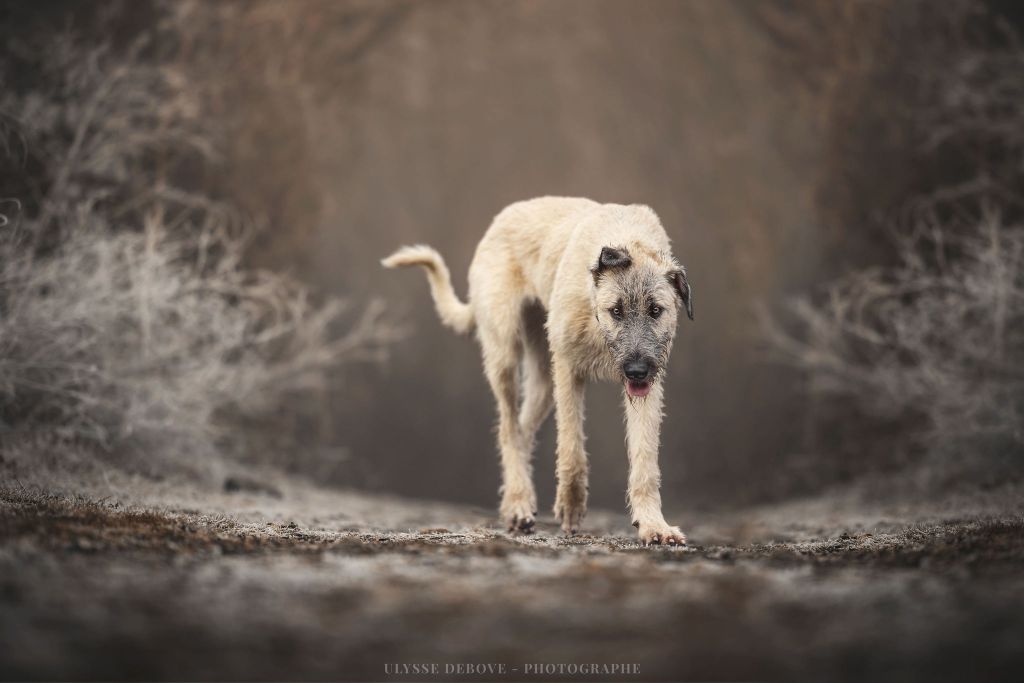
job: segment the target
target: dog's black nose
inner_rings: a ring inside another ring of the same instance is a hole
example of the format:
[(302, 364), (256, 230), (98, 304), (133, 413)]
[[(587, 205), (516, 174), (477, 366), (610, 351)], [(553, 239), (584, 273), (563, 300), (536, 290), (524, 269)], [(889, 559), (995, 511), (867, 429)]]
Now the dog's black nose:
[(651, 365), (647, 360), (640, 359), (626, 361), (623, 366), (623, 371), (627, 379), (634, 381), (642, 381), (647, 379), (651, 372)]

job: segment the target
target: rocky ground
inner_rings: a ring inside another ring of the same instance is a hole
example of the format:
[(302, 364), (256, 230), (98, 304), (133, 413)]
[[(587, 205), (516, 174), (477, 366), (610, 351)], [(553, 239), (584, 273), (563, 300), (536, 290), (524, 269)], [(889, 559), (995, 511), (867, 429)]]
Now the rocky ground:
[[(587, 535), (564, 539), (553, 524), (543, 522), (535, 535), (511, 537), (491, 525), (491, 511), (320, 489), (295, 483), (266, 488), (228, 482), (229, 491), (184, 493), (171, 487), (138, 495), (57, 494), (9, 483), (0, 491), (0, 674), (4, 679), (349, 680), (517, 680), (1006, 679), (1024, 664), (1024, 496), (1013, 486), (917, 505), (869, 503), (862, 494), (843, 493), (724, 515), (676, 516), (691, 536), (689, 548), (641, 548), (625, 515), (595, 512), (587, 518)], [(459, 676), (456, 665), (492, 665)], [(628, 668), (603, 673), (614, 663)]]

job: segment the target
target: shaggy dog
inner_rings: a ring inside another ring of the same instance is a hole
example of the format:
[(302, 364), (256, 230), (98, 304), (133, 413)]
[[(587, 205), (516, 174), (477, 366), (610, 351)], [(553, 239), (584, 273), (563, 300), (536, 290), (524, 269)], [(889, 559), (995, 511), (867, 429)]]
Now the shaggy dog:
[(588, 464), (584, 446), (584, 382), (593, 378), (620, 382), (624, 389), (629, 468), (628, 497), (634, 524), (643, 543), (685, 544), (685, 534), (665, 521), (661, 509), (658, 454), (665, 370), (676, 329), (678, 311), (683, 308), (693, 320), (692, 296), (684, 268), (671, 256), (669, 239), (656, 214), (647, 206), (602, 204), (583, 198), (546, 197), (512, 204), (498, 214), (479, 244), (469, 271), (469, 302), (460, 301), (453, 290), (449, 272), (440, 254), (429, 246), (406, 246), (382, 261), (385, 267), (424, 266), (441, 322), (463, 335), (475, 329), (482, 349), (485, 374), (498, 404), (499, 422), (498, 437), (503, 473), (500, 512), (512, 531), (531, 532), (537, 509), (531, 462), (535, 433), (555, 404), (557, 425), (557, 491), (554, 512), (566, 533), (576, 533), (585, 514), (588, 488)]

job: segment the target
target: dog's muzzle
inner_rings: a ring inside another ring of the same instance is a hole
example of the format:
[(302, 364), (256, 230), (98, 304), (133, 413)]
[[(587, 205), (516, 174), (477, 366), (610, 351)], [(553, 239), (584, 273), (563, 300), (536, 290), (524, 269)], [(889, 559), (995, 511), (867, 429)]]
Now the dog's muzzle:
[(622, 370), (626, 380), (625, 384), (628, 395), (632, 397), (642, 397), (646, 396), (650, 393), (651, 389), (652, 380), (655, 374), (655, 367), (650, 361), (643, 359), (633, 359), (623, 363)]

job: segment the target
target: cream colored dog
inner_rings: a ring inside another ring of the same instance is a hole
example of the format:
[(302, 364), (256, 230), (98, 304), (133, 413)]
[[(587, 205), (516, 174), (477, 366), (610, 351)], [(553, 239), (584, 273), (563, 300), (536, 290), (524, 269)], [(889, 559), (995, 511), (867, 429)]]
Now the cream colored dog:
[(557, 424), (557, 491), (554, 512), (567, 533), (576, 533), (585, 514), (588, 488), (588, 464), (584, 446), (584, 383), (591, 377), (619, 382), (624, 386), (629, 468), (628, 498), (634, 522), (643, 543), (685, 544), (683, 532), (665, 521), (661, 509), (658, 455), (665, 369), (676, 329), (677, 311), (684, 307), (692, 320), (692, 297), (684, 268), (670, 255), (670, 242), (656, 214), (647, 206), (602, 204), (583, 198), (546, 197), (512, 204), (497, 216), (479, 244), (469, 271), (470, 301), (462, 303), (453, 291), (449, 272), (440, 254), (428, 246), (404, 247), (381, 262), (388, 268), (416, 265), (425, 267), (438, 313), (444, 324), (465, 335), (475, 327), (482, 349), (485, 372), (496, 399), (500, 418), (498, 436), (503, 472), (501, 514), (511, 530), (531, 532), (537, 508), (531, 463), (535, 434), (555, 403)]

